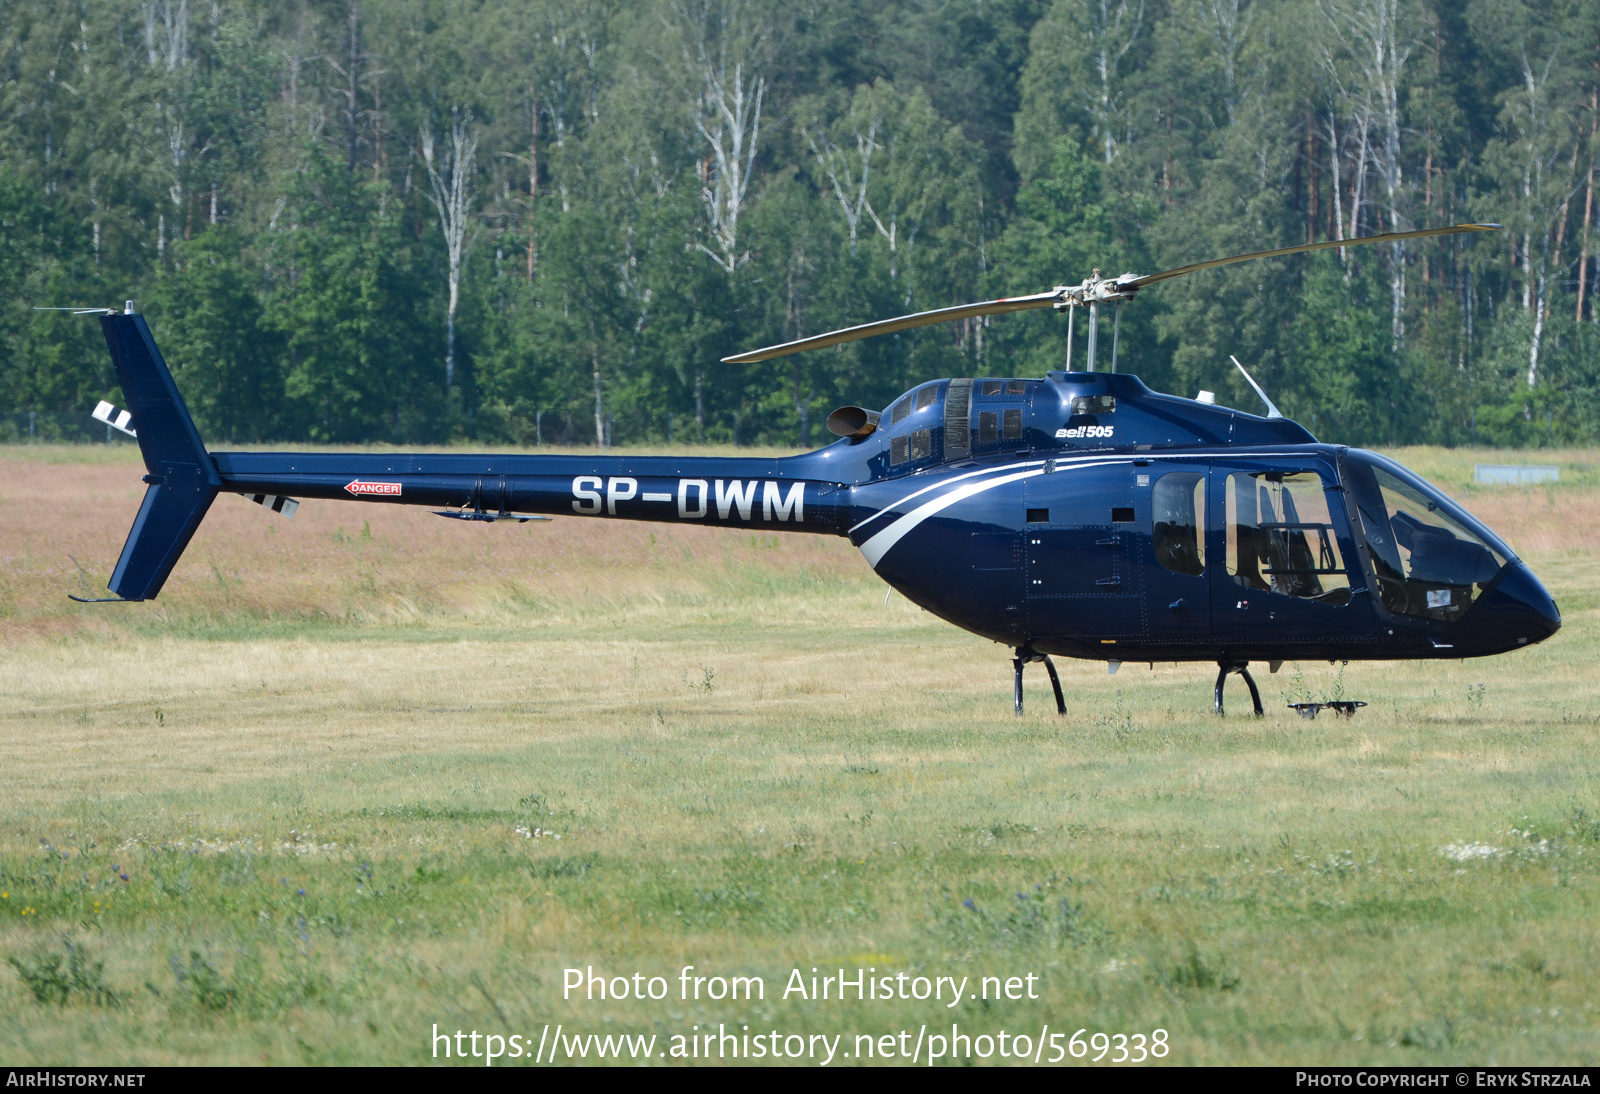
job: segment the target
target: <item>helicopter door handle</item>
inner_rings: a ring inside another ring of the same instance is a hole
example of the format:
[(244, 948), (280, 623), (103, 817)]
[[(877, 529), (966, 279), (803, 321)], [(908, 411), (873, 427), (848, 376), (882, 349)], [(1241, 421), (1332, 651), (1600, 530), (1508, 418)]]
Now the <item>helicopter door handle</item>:
[(1184, 598), (1180, 598), (1169, 604), (1169, 610), (1173, 612), (1178, 612), (1182, 610), (1184, 606)]
[(1095, 545), (1108, 546), (1118, 546), (1120, 542), (1119, 537), (1113, 536), (1111, 537), (1097, 540)]
[(1120, 577), (1111, 577), (1109, 578), (1103, 578), (1096, 581), (1096, 586), (1119, 586), (1122, 584)]

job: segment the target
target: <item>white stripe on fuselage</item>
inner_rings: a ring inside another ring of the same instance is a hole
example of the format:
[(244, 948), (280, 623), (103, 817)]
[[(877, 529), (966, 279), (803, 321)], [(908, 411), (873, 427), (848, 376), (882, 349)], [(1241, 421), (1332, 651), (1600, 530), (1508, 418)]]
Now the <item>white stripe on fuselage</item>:
[(934, 483), (901, 498), (859, 522), (847, 531), (852, 533), (862, 527), (893, 509), (919, 496), (963, 480), (984, 475), (996, 474), (1016, 468), (1036, 466), (1042, 466), (1045, 461), (1038, 460), (1014, 463), (987, 468), (941, 479)]
[(905, 514), (864, 542), (859, 548), (871, 566), (876, 567), (883, 555), (927, 518), (965, 499), (999, 486), (1045, 474), (1041, 467), (1000, 477), (963, 485)]
[[(995, 487), (1045, 474), (1044, 460), (1006, 465), (954, 477), (913, 492), (855, 525), (853, 531), (908, 501), (953, 482), (984, 474), (992, 474), (1017, 467), (1032, 469), (960, 486), (904, 514), (863, 542), (859, 549), (870, 565), (876, 568), (881, 558), (905, 536), (930, 517), (959, 502)], [(1055, 471), (1059, 472), (1157, 459), (1167, 462), (1189, 459), (1216, 460), (1218, 456), (1207, 454), (1153, 456), (1142, 453), (1134, 455), (1107, 457), (1081, 457), (1076, 460), (1057, 458)], [(1299, 455), (1304, 453), (1250, 453), (1238, 457), (1242, 459)]]

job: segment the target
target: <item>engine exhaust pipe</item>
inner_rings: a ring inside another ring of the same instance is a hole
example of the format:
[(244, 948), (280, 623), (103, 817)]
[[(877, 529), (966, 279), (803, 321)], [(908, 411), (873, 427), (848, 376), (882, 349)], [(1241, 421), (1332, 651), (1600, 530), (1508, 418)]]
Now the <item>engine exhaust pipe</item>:
[(835, 410), (828, 416), (826, 424), (830, 432), (841, 437), (865, 438), (875, 432), (881, 417), (879, 413), (870, 411), (858, 406), (845, 406)]

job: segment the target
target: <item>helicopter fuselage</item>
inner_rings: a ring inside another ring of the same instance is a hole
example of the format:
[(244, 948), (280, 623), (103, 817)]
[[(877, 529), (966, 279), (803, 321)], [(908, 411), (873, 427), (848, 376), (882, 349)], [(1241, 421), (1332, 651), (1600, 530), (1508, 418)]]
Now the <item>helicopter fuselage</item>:
[(962, 628), (1022, 650), (1110, 661), (1210, 661), (1449, 658), (1498, 653), (1542, 640), (1559, 628), (1559, 614), (1547, 592), (1501, 540), (1435, 488), (1382, 456), (1317, 441), (1294, 422), (1155, 393), (1128, 374), (1056, 372), (1041, 380), (955, 379), (922, 384), (892, 404), (870, 428), (813, 452), (777, 459), (682, 457), (415, 454), (211, 453), (222, 491), (428, 505), (469, 521), (539, 514), (718, 525), (845, 536), (887, 583), (930, 612)]

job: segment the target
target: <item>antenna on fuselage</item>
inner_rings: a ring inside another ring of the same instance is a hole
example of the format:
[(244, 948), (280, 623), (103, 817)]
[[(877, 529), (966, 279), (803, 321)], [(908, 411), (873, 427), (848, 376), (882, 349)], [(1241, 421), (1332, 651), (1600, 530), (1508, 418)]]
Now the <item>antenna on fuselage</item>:
[(1238, 360), (1236, 356), (1230, 355), (1230, 358), (1247, 381), (1266, 405), (1269, 413), (1265, 416), (1269, 419), (1280, 419), (1284, 417), (1262, 388)]

